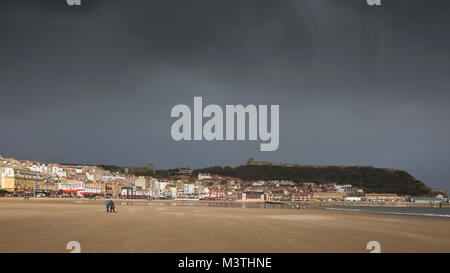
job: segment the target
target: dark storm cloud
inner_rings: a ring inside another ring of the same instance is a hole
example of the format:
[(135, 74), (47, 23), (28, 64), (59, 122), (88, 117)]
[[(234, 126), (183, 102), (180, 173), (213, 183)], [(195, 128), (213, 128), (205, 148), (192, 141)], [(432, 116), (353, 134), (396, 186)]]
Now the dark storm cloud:
[[(405, 169), (429, 185), (450, 190), (448, 165), (450, 161), (449, 92), (449, 5), (446, 1), (382, 1), (382, 7), (368, 7), (363, 0), (341, 1), (323, 0), (259, 1), (144, 1), (82, 0), (82, 7), (68, 7), (63, 0), (43, 1), (4, 1), (0, 1), (0, 81), (1, 85), (0, 120), (5, 129), (0, 136), (0, 154), (19, 158), (52, 161), (141, 165), (153, 161), (158, 168), (182, 166), (199, 167), (212, 164), (237, 165), (250, 156), (263, 160), (309, 164), (369, 165)], [(170, 135), (170, 108), (179, 103), (191, 105), (194, 95), (203, 95), (205, 104), (280, 104), (280, 147), (277, 152), (261, 153), (257, 142), (173, 142)]]

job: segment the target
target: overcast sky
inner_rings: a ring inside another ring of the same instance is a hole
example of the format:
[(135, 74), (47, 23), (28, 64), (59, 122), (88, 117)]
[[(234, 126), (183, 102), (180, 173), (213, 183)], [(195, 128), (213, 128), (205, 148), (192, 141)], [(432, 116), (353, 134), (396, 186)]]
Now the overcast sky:
[[(257, 160), (326, 165), (368, 165), (406, 170), (430, 186), (450, 191), (450, 111), (449, 107), (450, 35), (450, 1), (400, 0), (382, 0), (382, 7), (370, 7), (362, 0), (282, 0), (163, 1), (82, 0), (82, 7), (69, 7), (64, 0), (0, 0), (0, 154), (4, 156), (49, 162), (130, 165), (143, 165), (152, 161), (156, 168), (189, 167), (194, 168), (215, 165), (237, 165), (243, 163), (251, 156)], [(170, 117), (171, 107), (181, 103), (193, 107), (193, 96), (203, 96), (203, 104), (280, 104), (280, 146), (276, 152), (259, 152), (259, 141), (231, 142), (174, 142), (169, 132), (173, 121)]]

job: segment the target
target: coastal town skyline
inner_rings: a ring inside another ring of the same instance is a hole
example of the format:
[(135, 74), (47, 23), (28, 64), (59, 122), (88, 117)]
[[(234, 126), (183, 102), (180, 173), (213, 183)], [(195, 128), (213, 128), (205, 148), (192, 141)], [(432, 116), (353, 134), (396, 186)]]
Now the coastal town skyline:
[[(214, 167), (237, 167), (247, 165), (252, 162), (258, 163), (255, 165), (268, 165), (296, 167), (365, 167), (390, 170), (396, 170), (395, 168), (387, 167), (381, 167), (370, 165), (348, 165), (326, 164), (300, 164), (297, 162), (290, 162), (282, 161), (278, 162), (268, 161), (254, 161), (254, 157), (249, 157), (239, 162), (235, 162), (235, 164), (231, 164), (227, 163), (222, 165), (218, 164), (214, 165), (213, 164), (201, 166), (193, 166), (188, 163), (169, 166), (165, 168), (158, 167), (158, 164), (153, 161), (148, 161), (138, 165), (125, 164), (123, 165), (105, 162), (97, 163), (75, 162), (60, 162), (52, 161), (30, 160), (22, 160), (12, 156), (8, 157), (13, 160), (18, 160), (18, 162), (25, 162), (54, 165), (53, 164), (69, 167), (72, 166), (87, 166), (95, 167), (102, 166), (112, 168), (118, 168), (125, 170), (132, 168), (145, 168), (151, 165), (151, 169), (155, 171), (161, 171), (181, 169), (198, 170)], [(424, 181), (425, 185), (436, 191), (442, 192), (446, 195), (447, 192), (445, 187), (441, 188), (431, 187), (433, 186)], [(9, 156), (3, 157), (0, 152), (0, 159), (6, 158)], [(398, 170), (402, 172), (406, 170)]]
[[(325, 179), (322, 174), (318, 180), (311, 177), (310, 179), (301, 178), (302, 181), (287, 179), (283, 176), (267, 174), (263, 177), (245, 179), (229, 174), (224, 175), (219, 172), (206, 173), (201, 170), (193, 170), (189, 168), (174, 168), (170, 170), (155, 170), (153, 162), (142, 167), (136, 166), (123, 167), (103, 165), (63, 164), (5, 158), (0, 155), (0, 196), (69, 197), (98, 197), (160, 199), (171, 200), (221, 200), (232, 201), (239, 200), (246, 201), (250, 200), (257, 201), (346, 201), (359, 202), (363, 201), (398, 202), (437, 203), (441, 204), (448, 202), (448, 195), (440, 189), (430, 189), (423, 185), (415, 196), (410, 194), (402, 194), (398, 195), (396, 191), (388, 192), (381, 192), (367, 183), (356, 180), (357, 183), (369, 189), (367, 193), (363, 188), (354, 187), (351, 181), (340, 181), (333, 179)], [(272, 167), (293, 168), (316, 168), (320, 169), (333, 168), (373, 168), (373, 166), (358, 166), (354, 167), (338, 166), (302, 166), (298, 164), (256, 161), (251, 156), (245, 164), (239, 166), (268, 168)], [(403, 181), (398, 180), (390, 187), (401, 189)], [(390, 173), (394, 172), (396, 176), (403, 175), (398, 170), (386, 169)], [(377, 187), (384, 187), (380, 183)], [(253, 172), (249, 169), (245, 172)]]

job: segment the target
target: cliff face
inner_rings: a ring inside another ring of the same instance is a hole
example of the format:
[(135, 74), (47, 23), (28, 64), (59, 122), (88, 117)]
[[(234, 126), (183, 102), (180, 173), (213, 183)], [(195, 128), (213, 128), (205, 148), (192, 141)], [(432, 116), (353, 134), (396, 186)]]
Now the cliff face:
[(268, 165), (257, 165), (249, 164), (233, 168), (229, 167), (211, 167), (197, 170), (193, 173), (204, 172), (221, 175), (231, 176), (247, 180), (291, 180), (295, 182), (305, 182), (328, 183), (335, 182), (339, 184), (352, 184), (354, 187), (361, 188), (367, 193), (395, 193), (400, 195), (423, 196), (427, 196), (431, 194), (431, 189), (408, 173), (400, 170), (375, 168), (370, 166), (290, 166)]

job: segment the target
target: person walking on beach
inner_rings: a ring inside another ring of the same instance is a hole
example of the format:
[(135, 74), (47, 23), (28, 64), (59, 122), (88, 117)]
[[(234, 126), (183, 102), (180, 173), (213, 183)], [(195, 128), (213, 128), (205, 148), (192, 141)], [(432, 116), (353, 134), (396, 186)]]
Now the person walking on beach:
[(110, 212), (115, 212), (115, 204), (113, 200), (111, 200), (109, 205), (110, 207)]
[(108, 199), (105, 203), (106, 208), (106, 212), (110, 212), (110, 202)]

